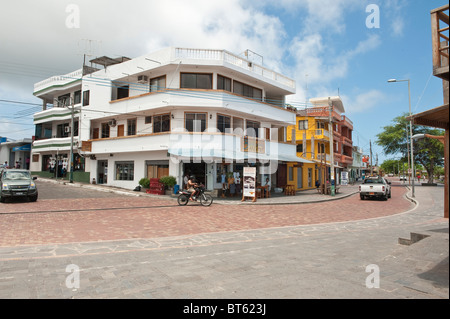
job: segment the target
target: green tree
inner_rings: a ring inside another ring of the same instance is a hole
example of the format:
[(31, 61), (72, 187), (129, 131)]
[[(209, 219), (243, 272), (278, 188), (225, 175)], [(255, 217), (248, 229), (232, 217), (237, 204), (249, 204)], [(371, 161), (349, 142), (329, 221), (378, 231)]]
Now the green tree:
[[(394, 118), (392, 125), (385, 126), (382, 133), (378, 133), (376, 143), (382, 147), (385, 154), (388, 155), (401, 155), (403, 161), (407, 161), (408, 155), (409, 138), (407, 138), (407, 134), (409, 135), (409, 122), (407, 119), (408, 114), (403, 114), (405, 115)], [(428, 173), (429, 183), (433, 183), (434, 169), (437, 166), (443, 165), (444, 149), (442, 143), (435, 139), (427, 138), (414, 141), (414, 162), (422, 165)], [(440, 136), (444, 134), (443, 130), (430, 128), (425, 126), (413, 125), (413, 135), (418, 134), (427, 134)]]

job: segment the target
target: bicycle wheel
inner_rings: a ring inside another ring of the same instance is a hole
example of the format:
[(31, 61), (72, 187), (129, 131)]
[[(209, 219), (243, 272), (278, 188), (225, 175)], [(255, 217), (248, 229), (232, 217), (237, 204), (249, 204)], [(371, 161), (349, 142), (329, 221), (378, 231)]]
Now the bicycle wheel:
[(183, 195), (179, 195), (177, 199), (179, 205), (182, 206), (187, 205), (187, 204), (189, 200), (189, 199), (186, 195), (182, 194)]
[(201, 205), (206, 206), (210, 206), (212, 204), (213, 200), (212, 196), (208, 194), (202, 194), (200, 197), (200, 201)]

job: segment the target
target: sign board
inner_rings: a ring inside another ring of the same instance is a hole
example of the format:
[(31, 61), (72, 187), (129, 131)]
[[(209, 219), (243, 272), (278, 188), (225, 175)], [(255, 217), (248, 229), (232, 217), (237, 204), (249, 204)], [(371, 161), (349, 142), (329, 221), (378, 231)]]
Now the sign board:
[(254, 153), (263, 154), (265, 153), (265, 141), (260, 139), (255, 138), (246, 136), (242, 137), (241, 138), (241, 151), (244, 152), (250, 152)]
[(256, 167), (244, 167), (243, 170), (243, 196), (246, 197), (255, 197), (256, 195)]
[(341, 173), (341, 185), (348, 185), (348, 172), (344, 171), (342, 172)]

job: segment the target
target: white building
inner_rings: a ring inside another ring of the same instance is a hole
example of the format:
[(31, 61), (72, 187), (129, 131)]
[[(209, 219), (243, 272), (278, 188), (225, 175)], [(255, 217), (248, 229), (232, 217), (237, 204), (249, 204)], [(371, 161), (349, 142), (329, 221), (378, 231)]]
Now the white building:
[(292, 79), (224, 50), (169, 48), (133, 59), (101, 57), (90, 61), (92, 65), (63, 76), (55, 76), (35, 84), (34, 95), (43, 100), (43, 110), (35, 114), (36, 136), (32, 149), (31, 171), (54, 175), (58, 168), (69, 168), (70, 155), (72, 106), (74, 111), (74, 179), (100, 183), (131, 189), (137, 186), (140, 179), (174, 175), (181, 186), (183, 174), (194, 174), (210, 190), (222, 188), (221, 175), (225, 172), (241, 172), (244, 165), (257, 165), (260, 174), (267, 175), (276, 187), (277, 164), (284, 161), (307, 161), (296, 157), (296, 143), (286, 143), (286, 127), (296, 122), (296, 112), (284, 108), (285, 96), (295, 93), (295, 83)]

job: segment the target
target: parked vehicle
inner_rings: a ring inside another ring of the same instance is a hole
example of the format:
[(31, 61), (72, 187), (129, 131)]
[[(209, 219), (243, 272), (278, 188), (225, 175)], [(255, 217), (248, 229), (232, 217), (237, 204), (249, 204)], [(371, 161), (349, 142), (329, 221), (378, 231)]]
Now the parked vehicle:
[[(199, 192), (193, 197), (193, 201), (200, 201), (201, 205), (205, 206), (209, 206), (212, 204), (213, 200), (212, 196), (210, 194), (206, 194), (204, 185), (198, 185), (200, 186), (195, 189)], [(183, 190), (178, 193), (180, 194), (177, 199), (179, 205), (183, 206), (187, 204), (190, 200), (191, 192), (187, 190)]]
[(365, 179), (363, 183), (359, 186), (360, 198), (362, 200), (369, 198), (381, 198), (385, 200), (391, 197), (391, 183), (384, 178), (379, 176), (375, 177), (369, 177)]
[(36, 177), (32, 177), (30, 171), (23, 169), (6, 169), (1, 172), (0, 178), (0, 202), (4, 202), (8, 198), (26, 197), (33, 202), (37, 200), (38, 196), (38, 191), (35, 183)]
[(400, 181), (407, 181), (407, 177), (403, 175), (402, 174), (399, 178)]

